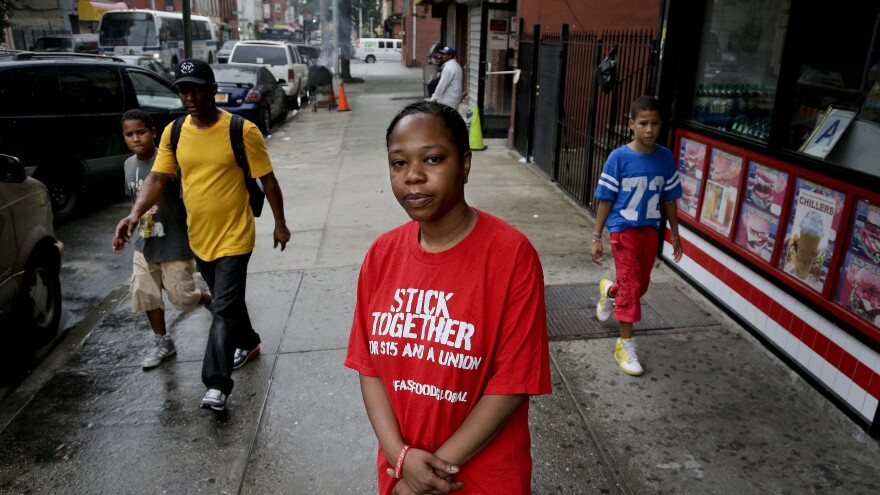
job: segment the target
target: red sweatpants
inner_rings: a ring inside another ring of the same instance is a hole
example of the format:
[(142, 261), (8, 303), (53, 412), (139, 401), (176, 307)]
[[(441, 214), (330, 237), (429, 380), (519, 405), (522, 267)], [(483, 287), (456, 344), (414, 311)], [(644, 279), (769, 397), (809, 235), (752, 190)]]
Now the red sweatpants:
[(658, 246), (658, 231), (652, 227), (647, 226), (611, 233), (610, 242), (616, 270), (617, 283), (611, 288), (610, 294), (615, 296), (614, 316), (615, 320), (634, 323), (641, 320), (641, 297), (647, 292)]

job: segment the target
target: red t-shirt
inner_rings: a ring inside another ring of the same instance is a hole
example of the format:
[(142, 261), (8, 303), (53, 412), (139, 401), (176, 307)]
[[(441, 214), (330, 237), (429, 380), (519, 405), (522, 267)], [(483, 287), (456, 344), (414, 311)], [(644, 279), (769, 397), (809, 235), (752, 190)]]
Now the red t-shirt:
[[(546, 394), (551, 392), (542, 267), (536, 252), (525, 236), (498, 218), (480, 211), (473, 231), (455, 247), (440, 253), (427, 253), (418, 245), (419, 223), (410, 222), (378, 237), (367, 254), (359, 276), (357, 300), (345, 365), (365, 375), (381, 378), (406, 444), (431, 452), (436, 451), (460, 426), (484, 394)], [(463, 466), (454, 479), (465, 484), (458, 493), (503, 493), (513, 495), (531, 493), (531, 461), (528, 422), (528, 399), (524, 402), (493, 441)], [(380, 494), (390, 494), (397, 480), (386, 475), (388, 464), (380, 448), (377, 462)]]

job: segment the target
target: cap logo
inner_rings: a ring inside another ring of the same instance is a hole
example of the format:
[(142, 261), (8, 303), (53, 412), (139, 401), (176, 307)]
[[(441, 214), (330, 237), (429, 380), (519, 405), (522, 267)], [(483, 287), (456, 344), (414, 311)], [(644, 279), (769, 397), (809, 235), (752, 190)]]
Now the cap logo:
[(179, 69), (182, 74), (190, 74), (195, 70), (195, 66), (192, 62), (186, 61), (181, 64)]

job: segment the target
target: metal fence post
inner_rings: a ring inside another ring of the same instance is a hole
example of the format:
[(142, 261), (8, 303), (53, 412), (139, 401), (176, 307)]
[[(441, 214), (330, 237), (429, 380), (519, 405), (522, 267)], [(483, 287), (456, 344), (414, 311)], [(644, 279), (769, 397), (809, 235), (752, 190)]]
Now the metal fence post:
[(593, 193), (592, 184), (593, 180), (595, 163), (595, 129), (597, 117), (597, 106), (599, 94), (598, 73), (597, 67), (601, 64), (602, 60), (603, 43), (601, 39), (597, 39), (594, 49), (593, 65), (594, 69), (594, 77), (591, 78), (590, 87), (590, 99), (589, 114), (587, 124), (587, 161), (586, 165), (587, 171), (584, 175), (584, 186), (586, 206), (595, 212), (595, 205), (593, 205)]
[(541, 24), (535, 24), (533, 34), (533, 55), (532, 59), (533, 67), (532, 71), (531, 106), (530, 114), (528, 118), (527, 162), (532, 162), (534, 144), (535, 128), (535, 120), (537, 101), (537, 97), (539, 89), (540, 52), (541, 38)]
[(565, 127), (565, 89), (569, 35), (569, 24), (563, 24), (561, 32), (559, 58), (560, 56), (559, 77), (557, 100), (557, 108), (556, 139), (554, 151), (553, 170), (552, 176), (553, 180), (558, 180), (559, 172), (559, 166), (561, 147), (563, 143), (562, 137)]

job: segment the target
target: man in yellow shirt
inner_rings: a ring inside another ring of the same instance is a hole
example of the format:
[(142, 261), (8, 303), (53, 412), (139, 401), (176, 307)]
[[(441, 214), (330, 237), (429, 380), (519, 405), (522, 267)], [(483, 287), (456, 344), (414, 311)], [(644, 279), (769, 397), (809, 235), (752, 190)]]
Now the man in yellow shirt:
[[(176, 151), (169, 148), (172, 123), (163, 132), (156, 160), (128, 216), (122, 219), (116, 227), (116, 235), (128, 241), (144, 212), (156, 203), (168, 178), (176, 176), (179, 164), (190, 244), (198, 266), (213, 296), (214, 311), (203, 364), (202, 379), (208, 389), (200, 407), (224, 412), (227, 398), (233, 387), (231, 372), (259, 354), (260, 337), (252, 327), (245, 302), (247, 265), (255, 244), (254, 218), (248, 202), (249, 194), (244, 181), (244, 175), (234, 156), (230, 136), (231, 114), (216, 107), (214, 96), (217, 88), (212, 69), (203, 61), (188, 58), (179, 64), (174, 84), (189, 115), (182, 126)], [(282, 192), (274, 174), (262, 134), (254, 124), (245, 120), (243, 132), (245, 148), (251, 176), (260, 179), (275, 220), (274, 246), (284, 250), (291, 236), (284, 215)]]

